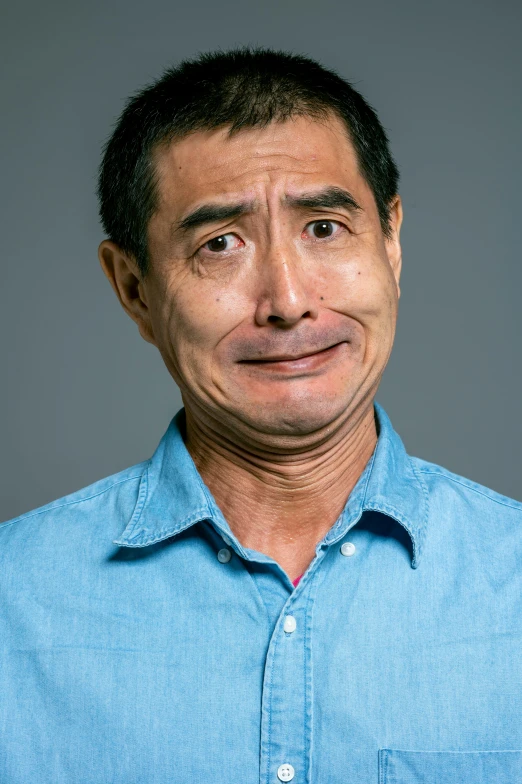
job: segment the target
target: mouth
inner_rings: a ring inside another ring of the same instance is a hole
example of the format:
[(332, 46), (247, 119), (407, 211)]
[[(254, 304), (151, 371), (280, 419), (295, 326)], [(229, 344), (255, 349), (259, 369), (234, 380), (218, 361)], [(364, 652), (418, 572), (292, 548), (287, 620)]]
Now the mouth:
[(241, 360), (240, 364), (270, 370), (270, 369), (282, 371), (303, 370), (312, 369), (335, 356), (345, 341), (331, 345), (318, 351), (303, 353), (295, 355), (287, 354), (276, 354), (271, 356), (258, 359), (246, 360)]

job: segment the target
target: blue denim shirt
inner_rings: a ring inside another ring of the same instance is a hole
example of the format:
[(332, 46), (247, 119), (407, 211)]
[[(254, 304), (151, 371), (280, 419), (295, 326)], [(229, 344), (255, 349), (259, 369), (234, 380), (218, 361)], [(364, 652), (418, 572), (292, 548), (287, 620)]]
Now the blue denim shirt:
[(379, 436), (375, 450), (338, 520), (318, 545), (315, 558), (296, 589), (274, 560), (240, 545), (199, 475), (182, 439), (183, 410), (174, 417), (152, 458), (0, 526), (0, 783), (5, 784), (279, 784), (280, 780), (303, 784), (511, 784), (522, 783), (522, 505), (433, 464), (408, 456), (382, 407), (375, 405)]

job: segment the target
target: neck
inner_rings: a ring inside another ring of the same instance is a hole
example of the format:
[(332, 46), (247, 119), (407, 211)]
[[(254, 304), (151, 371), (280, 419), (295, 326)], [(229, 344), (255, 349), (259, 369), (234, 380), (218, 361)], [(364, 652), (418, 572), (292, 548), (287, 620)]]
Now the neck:
[(307, 443), (301, 451), (294, 449), (285, 455), (278, 447), (272, 451), (267, 447), (266, 438), (257, 446), (250, 438), (247, 444), (234, 432), (227, 433), (221, 425), (194, 415), (190, 407), (186, 406), (187, 427), (186, 444), (199, 472), (235, 535), (243, 546), (263, 553), (274, 559), (293, 580), (303, 573), (315, 556), (315, 548), (336, 521), (375, 448), (377, 435), (372, 403), (355, 419), (351, 418), (330, 431), (332, 436), (316, 445)]

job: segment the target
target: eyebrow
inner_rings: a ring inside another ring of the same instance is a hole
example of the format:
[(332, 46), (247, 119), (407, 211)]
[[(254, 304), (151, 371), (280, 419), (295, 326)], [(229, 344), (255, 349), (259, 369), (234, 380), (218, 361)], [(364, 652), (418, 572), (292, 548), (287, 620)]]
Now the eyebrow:
[[(255, 202), (248, 202), (228, 205), (212, 204), (205, 204), (198, 207), (173, 226), (173, 230), (185, 233), (207, 224), (233, 220), (254, 210)], [(284, 203), (289, 206), (307, 209), (315, 209), (344, 208), (351, 212), (357, 212), (363, 210), (353, 196), (347, 190), (334, 186), (330, 186), (319, 191), (304, 193), (297, 196), (284, 196)]]
[(201, 205), (182, 219), (179, 223), (175, 224), (174, 229), (182, 232), (186, 232), (210, 223), (220, 222), (237, 218), (253, 209), (253, 202), (229, 205), (209, 204)]
[(285, 196), (285, 202), (292, 206), (311, 209), (332, 208), (344, 208), (351, 212), (357, 212), (363, 210), (353, 196), (347, 190), (334, 186), (330, 186), (319, 191), (308, 193), (304, 193), (297, 196)]

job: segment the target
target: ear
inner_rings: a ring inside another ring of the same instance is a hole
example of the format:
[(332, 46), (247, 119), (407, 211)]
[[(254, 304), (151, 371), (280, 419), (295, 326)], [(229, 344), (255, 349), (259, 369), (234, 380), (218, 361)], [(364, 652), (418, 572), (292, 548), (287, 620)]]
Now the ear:
[(398, 298), (400, 296), (400, 288), (399, 283), (402, 264), (402, 251), (400, 241), (400, 233), (403, 217), (403, 211), (401, 197), (397, 194), (392, 200), (389, 207), (389, 214), (390, 236), (385, 238), (385, 243), (389, 260), (396, 282)]
[(125, 253), (118, 245), (109, 240), (103, 240), (99, 247), (98, 253), (99, 260), (103, 270), (125, 311), (135, 322), (143, 339), (152, 344), (157, 345), (155, 341), (143, 278), (134, 258)]

